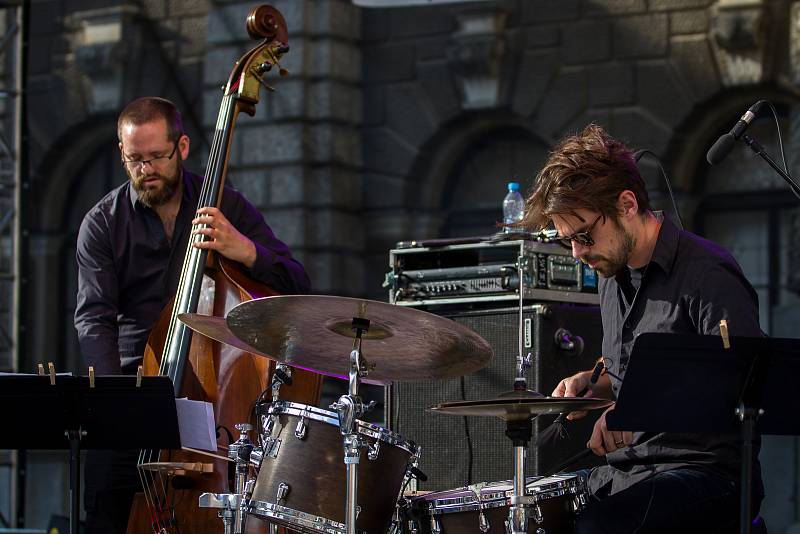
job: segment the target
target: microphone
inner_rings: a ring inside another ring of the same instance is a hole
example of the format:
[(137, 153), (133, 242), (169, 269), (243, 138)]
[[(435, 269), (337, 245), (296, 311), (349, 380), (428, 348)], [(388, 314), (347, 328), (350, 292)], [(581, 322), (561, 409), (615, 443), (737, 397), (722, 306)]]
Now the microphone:
[(726, 157), (733, 147), (735, 143), (745, 132), (756, 116), (760, 108), (766, 101), (760, 100), (751, 106), (732, 128), (730, 132), (721, 136), (707, 152), (707, 160), (709, 164), (714, 165), (719, 163)]

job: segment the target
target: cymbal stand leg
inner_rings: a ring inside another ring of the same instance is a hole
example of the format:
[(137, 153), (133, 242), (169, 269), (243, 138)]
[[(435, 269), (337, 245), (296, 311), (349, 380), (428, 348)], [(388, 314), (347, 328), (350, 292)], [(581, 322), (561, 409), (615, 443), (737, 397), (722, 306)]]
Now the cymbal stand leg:
[(340, 430), (343, 436), (344, 460), (347, 472), (347, 485), (345, 518), (347, 534), (356, 534), (356, 529), (358, 510), (357, 500), (358, 480), (358, 466), (360, 459), (360, 450), (366, 446), (366, 442), (360, 437), (356, 424), (356, 419), (365, 413), (373, 404), (365, 407), (358, 393), (360, 378), (366, 376), (368, 367), (361, 354), (361, 346), (362, 336), (369, 328), (369, 320), (361, 318), (353, 318), (352, 328), (356, 332), (353, 348), (350, 354), (350, 362), (348, 394), (341, 396), (337, 402), (331, 405), (338, 415)]
[(534, 517), (529, 517), (528, 505), (530, 504), (526, 495), (526, 480), (525, 475), (526, 449), (532, 435), (532, 421), (530, 417), (523, 420), (513, 420), (507, 421), (506, 436), (510, 438), (514, 445), (514, 490), (510, 500), (509, 514), (506, 523), (506, 530), (508, 534), (527, 534), (529, 519), (541, 519)]

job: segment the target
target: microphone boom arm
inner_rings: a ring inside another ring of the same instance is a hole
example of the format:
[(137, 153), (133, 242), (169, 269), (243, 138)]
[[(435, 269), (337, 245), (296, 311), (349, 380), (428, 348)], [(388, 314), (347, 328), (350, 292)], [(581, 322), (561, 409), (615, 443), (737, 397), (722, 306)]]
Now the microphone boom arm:
[(747, 145), (754, 152), (767, 162), (789, 185), (791, 190), (798, 199), (800, 199), (800, 188), (784, 169), (780, 168), (764, 148), (755, 138), (748, 134), (742, 135), (742, 139)]

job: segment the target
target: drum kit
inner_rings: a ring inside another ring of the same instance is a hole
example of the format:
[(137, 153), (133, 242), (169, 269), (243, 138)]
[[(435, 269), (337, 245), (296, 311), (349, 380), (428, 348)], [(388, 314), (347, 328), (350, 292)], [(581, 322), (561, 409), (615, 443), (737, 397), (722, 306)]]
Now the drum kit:
[[(506, 436), (514, 442), (514, 478), (510, 481), (481, 483), (446, 491), (423, 494), (403, 493), (413, 478), (424, 477), (417, 468), (421, 448), (392, 431), (359, 419), (373, 407), (359, 396), (360, 383), (387, 384), (393, 381), (449, 378), (470, 374), (486, 366), (493, 356), (491, 346), (475, 332), (444, 317), (418, 310), (370, 300), (329, 296), (278, 296), (248, 301), (234, 307), (225, 318), (186, 314), (179, 318), (198, 333), (279, 362), (272, 390), (272, 402), (259, 405), (258, 444), (248, 438), (249, 424), (236, 425), (242, 436), (229, 447), (229, 456), (236, 464), (235, 494), (203, 494), (199, 506), (219, 508), (226, 534), (244, 532), (248, 516), (266, 521), (272, 534), (280, 527), (306, 533), (353, 534), (448, 534), (468, 532), (521, 534), (570, 532), (575, 515), (586, 503), (585, 482), (577, 475), (561, 474), (548, 477), (525, 477), (525, 452), (532, 435), (532, 419), (541, 414), (553, 414), (607, 407), (611, 401), (591, 398), (552, 398), (527, 390), (524, 375), (530, 360), (519, 356), (514, 390), (493, 399), (442, 403), (430, 408), (435, 413), (475, 417), (496, 417), (506, 421)], [(330, 406), (332, 411), (279, 399), (280, 384), (290, 378), (291, 366), (348, 380), (348, 392)]]

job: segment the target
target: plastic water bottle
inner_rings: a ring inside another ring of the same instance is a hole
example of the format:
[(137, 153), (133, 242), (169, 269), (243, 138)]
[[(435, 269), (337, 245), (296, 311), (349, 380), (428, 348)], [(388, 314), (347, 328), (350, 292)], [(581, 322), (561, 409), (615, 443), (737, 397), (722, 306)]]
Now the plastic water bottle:
[(504, 232), (509, 233), (523, 230), (518, 224), (524, 217), (524, 212), (525, 202), (519, 191), (519, 183), (515, 182), (510, 182), (507, 184), (508, 192), (503, 201), (503, 221), (506, 226), (503, 227)]

